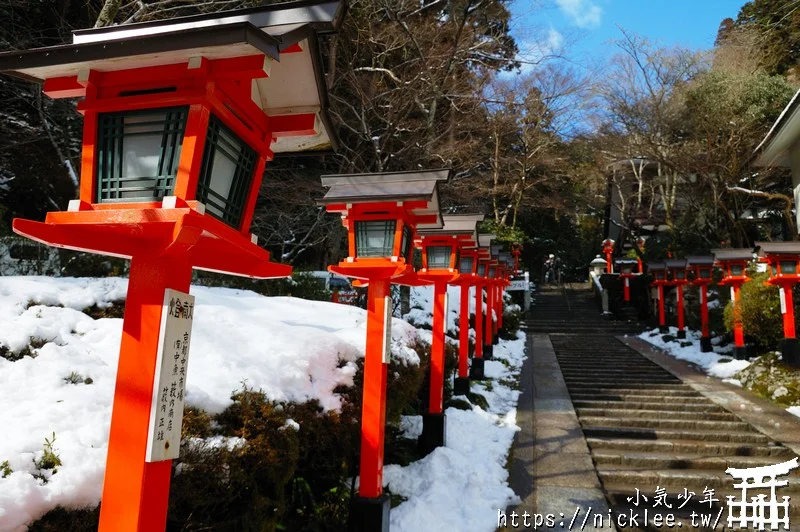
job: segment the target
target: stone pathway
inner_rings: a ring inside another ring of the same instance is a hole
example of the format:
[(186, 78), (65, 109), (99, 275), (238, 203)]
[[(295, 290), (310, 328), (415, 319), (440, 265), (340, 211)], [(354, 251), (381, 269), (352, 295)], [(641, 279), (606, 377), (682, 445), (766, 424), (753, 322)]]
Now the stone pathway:
[[(724, 472), (728, 467), (747, 468), (784, 462), (800, 455), (800, 422), (792, 415), (741, 390), (702, 375), (685, 364), (659, 353), (638, 339), (615, 336), (641, 328), (635, 323), (610, 323), (602, 319), (588, 291), (547, 291), (538, 295), (529, 326), (529, 358), (524, 369), (518, 417), (522, 430), (513, 447), (511, 484), (523, 500), (514, 510), (519, 514), (553, 514), (553, 526), (540, 529), (571, 530), (656, 530), (671, 518), (688, 530), (713, 530), (726, 530), (726, 504), (703, 502), (704, 497), (726, 502), (725, 495), (740, 497), (740, 491), (733, 488), (734, 480)], [(800, 475), (797, 470), (788, 477), (789, 485), (779, 489), (778, 496), (792, 496), (792, 513), (800, 523)], [(667, 494), (657, 502), (657, 489)]]

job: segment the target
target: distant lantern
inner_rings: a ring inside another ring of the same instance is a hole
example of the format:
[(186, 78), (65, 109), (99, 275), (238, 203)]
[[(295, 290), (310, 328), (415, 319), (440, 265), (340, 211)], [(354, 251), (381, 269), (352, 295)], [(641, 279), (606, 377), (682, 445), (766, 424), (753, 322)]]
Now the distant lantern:
[(669, 275), (671, 285), (676, 287), (677, 324), (678, 330), (677, 337), (682, 339), (686, 338), (684, 311), (684, 297), (683, 290), (685, 285), (688, 284), (687, 269), (687, 261), (684, 259), (667, 259), (665, 262)]
[(515, 275), (520, 271), (519, 264), (519, 258), (521, 254), (522, 250), (522, 244), (516, 242), (511, 245), (511, 253), (514, 259), (514, 267), (513, 272)]
[(659, 328), (662, 333), (666, 333), (668, 330), (666, 323), (665, 308), (665, 294), (664, 287), (668, 284), (666, 265), (664, 262), (652, 262), (647, 264), (648, 271), (652, 275), (653, 279), (651, 285), (657, 288), (658, 298)]
[(613, 273), (613, 266), (612, 257), (614, 250), (615, 240), (608, 238), (602, 242), (602, 250), (604, 255), (607, 262), (607, 273)]
[[(438, 186), (449, 179), (450, 170), (440, 170), (321, 176), (322, 184), (328, 191), (320, 202), (328, 211), (340, 214), (348, 233), (348, 257), (329, 269), (335, 273), (368, 282), (367, 326), (362, 415), (359, 496), (354, 503), (351, 518), (357, 531), (385, 531), (389, 513), (389, 496), (383, 492), (383, 466), (387, 373), (391, 349), (391, 303), (390, 286), (393, 281), (413, 274), (414, 269), (412, 264), (415, 234), (418, 226), (428, 229), (442, 228), (443, 223), (439, 208)], [(456, 268), (451, 251), (434, 250), (434, 262), (445, 258), (449, 270)]]
[[(483, 364), (485, 360), (493, 358), (494, 335), (493, 331), (494, 327), (493, 321), (494, 311), (494, 284), (492, 280), (495, 272), (496, 264), (492, 258), (491, 249), (496, 236), (490, 233), (478, 234), (478, 245), (483, 258), (484, 267), (483, 275), (478, 274), (482, 280), (478, 286), (476, 294), (476, 332), (481, 329), (480, 339), (476, 334), (476, 357), (473, 361), (473, 365), (477, 360), (480, 369), (476, 371), (476, 378), (484, 378)], [(479, 338), (483, 344), (479, 351), (477, 345)], [(482, 318), (481, 322), (478, 321), (478, 316)], [(483, 305), (485, 293), (485, 308)]]
[(637, 269), (638, 263), (637, 259), (622, 258), (615, 261), (616, 268), (623, 283), (623, 296), (625, 302), (630, 302), (631, 299), (630, 294), (630, 282), (632, 278), (636, 276), (635, 270)]
[[(79, 98), (75, 108), (83, 117), (79, 198), (70, 202), (67, 211), (47, 213), (44, 223), (15, 218), (14, 232), (53, 246), (132, 259), (112, 414), (99, 523), (99, 531), (156, 531), (165, 529), (172, 459), (179, 457), (182, 403), (170, 415), (169, 424), (157, 411), (159, 384), (174, 385), (180, 392), (187, 383), (158, 363), (168, 335), (175, 334), (168, 301), (190, 301), (189, 288), (193, 268), (260, 278), (287, 277), (292, 268), (270, 262), (270, 255), (249, 232), (265, 166), (277, 152), (326, 151), (336, 144), (328, 112), (326, 84), (317, 39), (320, 34), (335, 32), (345, 13), (343, 1), (310, 1), (74, 31), (72, 43), (30, 50), (0, 52), (0, 72), (42, 84), (43, 93), (52, 98)], [(156, 430), (162, 422), (173, 430)]]
[(687, 261), (688, 266), (692, 279), (692, 284), (699, 287), (700, 295), (701, 336), (700, 343), (702, 352), (711, 352), (712, 348), (710, 334), (708, 310), (708, 286), (713, 282), (713, 266), (714, 258), (711, 256), (688, 256)]
[(800, 243), (791, 241), (792, 242), (755, 242), (759, 257), (768, 264), (769, 279), (767, 283), (779, 287), (781, 310), (783, 317), (784, 339), (781, 347), (782, 357), (784, 362), (796, 367), (800, 366), (800, 344), (796, 337), (796, 331), (793, 298), (793, 288), (800, 280)]
[(418, 280), (434, 284), (432, 332), (428, 411), (423, 414), (423, 429), (419, 441), (419, 449), (426, 454), (445, 444), (446, 439), (444, 407), (445, 347), (448, 308), (447, 285), (452, 284), (461, 285), (461, 303), (459, 361), (459, 376), (467, 382), (456, 382), (456, 395), (469, 393), (469, 380), (467, 371), (469, 338), (469, 290), (474, 281), (472, 276), (476, 258), (470, 251), (477, 243), (477, 223), (483, 220), (484, 215), (442, 215), (443, 226), (438, 229), (419, 229), (419, 242), (423, 253), (422, 268), (417, 274)]
[(594, 274), (598, 276), (602, 275), (603, 272), (607, 270), (607, 260), (603, 259), (601, 255), (597, 255), (596, 258), (591, 261), (590, 266)]
[(716, 265), (723, 271), (723, 277), (719, 284), (730, 286), (734, 312), (734, 356), (738, 359), (747, 359), (747, 352), (744, 342), (744, 337), (741, 310), (738, 305), (740, 288), (746, 282), (750, 280), (746, 270), (749, 263), (753, 261), (753, 253), (751, 248), (739, 248), (733, 249), (728, 248), (724, 249), (712, 249)]

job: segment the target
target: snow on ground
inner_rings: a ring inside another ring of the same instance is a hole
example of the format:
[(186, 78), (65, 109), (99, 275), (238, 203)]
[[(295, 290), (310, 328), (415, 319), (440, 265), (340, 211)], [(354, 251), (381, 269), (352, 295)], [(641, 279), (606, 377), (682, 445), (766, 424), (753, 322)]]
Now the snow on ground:
[[(0, 345), (17, 353), (35, 339), (46, 341), (35, 356), (12, 362), (0, 357), (0, 426), (5, 428), (0, 444), (0, 464), (7, 460), (13, 473), (0, 480), (0, 532), (25, 530), (25, 525), (57, 505), (78, 506), (95, 505), (100, 500), (122, 324), (122, 319), (93, 319), (78, 310), (96, 305), (102, 308), (125, 297), (127, 279), (85, 279), (33, 277), (0, 277)], [(187, 381), (187, 403), (216, 414), (231, 404), (230, 395), (244, 384), (264, 391), (271, 399), (301, 402), (317, 398), (326, 410), (340, 407), (340, 399), (333, 391), (337, 385), (352, 385), (356, 358), (364, 355), (366, 311), (350, 306), (285, 297), (268, 298), (249, 291), (192, 286), (191, 293), (197, 297)], [(396, 318), (392, 326), (392, 356), (407, 364), (419, 364), (419, 358), (410, 345), (419, 338), (416, 328)], [(34, 463), (44, 453), (44, 442), (55, 433), (54, 448), (63, 463), (45, 484), (32, 475), (40, 473)], [(65, 381), (72, 374), (92, 380), (91, 384)]]
[[(701, 332), (686, 329), (687, 339), (669, 342), (663, 340), (663, 335), (657, 328), (640, 334), (639, 338), (644, 340), (661, 349), (668, 354), (676, 358), (687, 361), (699, 367), (710, 376), (733, 381), (733, 375), (749, 366), (750, 362), (746, 360), (737, 360), (726, 354), (732, 350), (731, 348), (720, 349), (712, 339), (712, 346), (715, 352), (703, 353), (700, 349)], [(670, 327), (668, 334), (676, 338), (678, 331), (677, 327)], [(692, 345), (683, 346), (678, 342), (689, 343)]]
[[(516, 408), (519, 391), (512, 387), (512, 381), (517, 381), (524, 358), (525, 334), (520, 332), (515, 340), (501, 341), (494, 349), (494, 360), (486, 360), (485, 365), (486, 376), (491, 378), (492, 388), (473, 381), (473, 391), (486, 396), (489, 406), (487, 411), (473, 404), (472, 410), (446, 409), (446, 446), (437, 449), (424, 458), (407, 466), (389, 465), (384, 470), (384, 482), (392, 493), (408, 499), (390, 511), (392, 531), (413, 532), (425, 530), (461, 530), (475, 532), (496, 530), (497, 510), (519, 502), (517, 497), (508, 485), (508, 472), (505, 467), (509, 449), (519, 428), (516, 424)], [(401, 426), (410, 438), (421, 433), (420, 417), (404, 418)], [(503, 364), (499, 359), (505, 360), (508, 365)]]

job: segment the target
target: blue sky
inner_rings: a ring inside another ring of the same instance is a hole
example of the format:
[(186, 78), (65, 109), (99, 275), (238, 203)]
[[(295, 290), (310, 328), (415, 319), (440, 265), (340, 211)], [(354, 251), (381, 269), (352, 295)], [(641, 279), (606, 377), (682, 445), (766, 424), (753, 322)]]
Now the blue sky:
[(666, 46), (678, 45), (695, 49), (708, 49), (712, 47), (719, 24), (726, 17), (735, 18), (744, 0), (543, 0), (515, 0), (512, 9), (513, 16), (512, 31), (520, 44), (523, 54), (534, 56), (554, 50), (561, 50), (569, 57), (588, 67), (597, 66), (616, 52), (610, 41), (621, 37), (618, 26)]

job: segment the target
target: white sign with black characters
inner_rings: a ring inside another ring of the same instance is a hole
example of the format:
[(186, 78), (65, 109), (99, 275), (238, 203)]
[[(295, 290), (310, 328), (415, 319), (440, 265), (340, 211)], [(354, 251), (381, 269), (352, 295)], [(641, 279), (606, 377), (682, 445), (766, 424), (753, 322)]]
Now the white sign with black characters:
[(525, 291), (529, 290), (529, 282), (524, 279), (514, 280), (510, 281), (510, 285), (506, 289), (506, 291)]
[(183, 414), (189, 351), (195, 297), (172, 289), (166, 289), (165, 294), (159, 336), (160, 342), (157, 354), (156, 369), (150, 413), (150, 425), (146, 458), (147, 463), (179, 458), (182, 421)]

